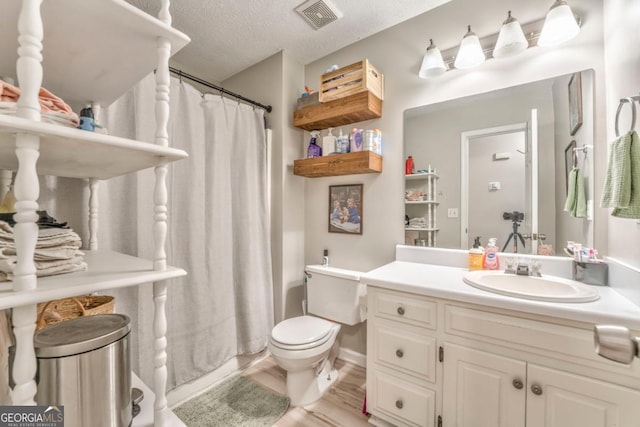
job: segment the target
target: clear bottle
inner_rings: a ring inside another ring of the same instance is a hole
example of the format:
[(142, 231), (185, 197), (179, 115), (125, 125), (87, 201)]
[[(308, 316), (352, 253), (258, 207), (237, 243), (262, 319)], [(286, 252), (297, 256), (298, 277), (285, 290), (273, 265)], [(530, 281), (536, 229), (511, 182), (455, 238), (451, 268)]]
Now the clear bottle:
[(311, 136), (310, 141), (307, 151), (307, 158), (311, 158), (320, 157), (322, 156), (322, 148), (318, 145), (317, 144), (317, 138), (319, 134), (319, 131), (312, 131), (310, 132)]
[(339, 136), (337, 137), (336, 144), (336, 153), (341, 154), (345, 154), (350, 152), (349, 141), (349, 136), (347, 135), (343, 135), (342, 128), (340, 130)]
[(374, 131), (370, 129), (368, 129), (364, 131), (363, 145), (363, 151), (371, 151), (376, 152), (376, 149), (374, 139)]
[(374, 134), (374, 142), (375, 152), (380, 155), (382, 155), (382, 134), (380, 130), (379, 129), (375, 129), (373, 130)]
[(468, 256), (468, 270), (483, 270), (483, 251), (478, 248), (470, 248)]
[(484, 252), (484, 248), (480, 244), (480, 237), (475, 237), (473, 247), (469, 250), (468, 259), (468, 266), (469, 270), (482, 270), (483, 268)]

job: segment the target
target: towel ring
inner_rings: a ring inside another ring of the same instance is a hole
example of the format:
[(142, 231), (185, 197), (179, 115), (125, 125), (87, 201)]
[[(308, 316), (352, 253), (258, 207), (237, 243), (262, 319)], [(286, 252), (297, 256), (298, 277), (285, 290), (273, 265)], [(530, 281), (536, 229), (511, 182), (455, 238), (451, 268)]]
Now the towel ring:
[(630, 130), (634, 130), (636, 123), (636, 117), (637, 113), (636, 110), (635, 101), (631, 98), (621, 98), (616, 114), (615, 123), (615, 133), (616, 137), (620, 137), (619, 128), (619, 119), (620, 113), (624, 104), (627, 103), (631, 104), (632, 118)]

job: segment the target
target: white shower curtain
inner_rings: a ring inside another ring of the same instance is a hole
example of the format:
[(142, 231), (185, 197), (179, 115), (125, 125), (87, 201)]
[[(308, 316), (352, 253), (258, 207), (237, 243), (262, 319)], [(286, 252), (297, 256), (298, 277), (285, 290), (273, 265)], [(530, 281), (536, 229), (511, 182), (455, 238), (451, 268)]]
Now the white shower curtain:
[[(204, 96), (191, 86), (171, 78), (171, 114), (169, 124), (170, 145), (188, 152), (190, 158), (170, 164), (167, 181), (169, 192), (167, 254), (169, 264), (184, 268), (189, 273), (186, 277), (170, 281), (167, 304), (168, 330), (168, 385), (169, 389), (210, 372), (238, 354), (252, 354), (265, 348), (273, 322), (273, 300), (269, 224), (267, 159), (268, 151), (264, 127), (264, 111), (232, 100), (209, 94)], [(147, 258), (153, 258), (153, 169), (101, 183), (99, 243), (101, 249), (113, 249)], [(152, 75), (104, 112), (103, 122), (112, 134), (153, 142), (155, 82)], [(116, 291), (116, 309), (131, 315), (133, 327), (133, 363), (143, 380), (151, 385), (153, 370), (152, 292), (150, 284)]]

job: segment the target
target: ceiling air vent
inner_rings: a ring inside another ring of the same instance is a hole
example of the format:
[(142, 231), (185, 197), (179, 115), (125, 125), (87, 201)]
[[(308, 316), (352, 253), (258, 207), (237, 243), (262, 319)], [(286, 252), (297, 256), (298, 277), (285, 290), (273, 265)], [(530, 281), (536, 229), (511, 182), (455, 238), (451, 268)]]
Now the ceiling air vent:
[(319, 29), (336, 20), (342, 17), (342, 13), (328, 0), (309, 0), (299, 6), (295, 10), (316, 29)]

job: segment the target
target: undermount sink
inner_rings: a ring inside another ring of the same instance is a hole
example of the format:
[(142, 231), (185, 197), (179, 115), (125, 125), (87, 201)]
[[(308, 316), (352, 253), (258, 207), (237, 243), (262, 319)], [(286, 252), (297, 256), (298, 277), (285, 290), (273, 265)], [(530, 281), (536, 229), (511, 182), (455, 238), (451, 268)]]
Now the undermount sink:
[(480, 270), (467, 273), (463, 279), (466, 284), (486, 291), (518, 298), (533, 300), (552, 302), (577, 303), (594, 301), (599, 299), (599, 294), (594, 287), (575, 281), (552, 276), (536, 277), (512, 274), (506, 274), (502, 271), (488, 271)]

